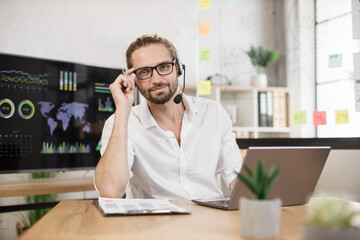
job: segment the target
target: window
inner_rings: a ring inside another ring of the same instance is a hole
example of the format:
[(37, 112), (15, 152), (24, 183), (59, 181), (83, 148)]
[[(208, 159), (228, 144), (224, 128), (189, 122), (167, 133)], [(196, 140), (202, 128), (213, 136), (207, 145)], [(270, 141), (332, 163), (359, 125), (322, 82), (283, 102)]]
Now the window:
[[(327, 121), (326, 125), (319, 125), (317, 128), (317, 137), (360, 137), (360, 113), (355, 111), (354, 81), (353, 74), (353, 53), (360, 52), (359, 45), (359, 40), (353, 40), (352, 33), (352, 24), (351, 1), (347, 0), (315, 0), (316, 14), (315, 20), (316, 38), (316, 107), (318, 111), (326, 111), (326, 117)], [(335, 110), (348, 110), (349, 124), (336, 124)]]

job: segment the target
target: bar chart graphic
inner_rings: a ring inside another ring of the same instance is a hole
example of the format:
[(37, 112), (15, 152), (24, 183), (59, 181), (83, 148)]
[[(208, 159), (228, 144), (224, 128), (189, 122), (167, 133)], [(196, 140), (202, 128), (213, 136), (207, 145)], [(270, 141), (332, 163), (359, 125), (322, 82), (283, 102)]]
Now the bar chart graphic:
[(109, 84), (103, 83), (95, 83), (94, 90), (94, 92), (98, 93), (102, 93), (111, 94), (111, 92), (109, 88)]
[(62, 91), (77, 91), (77, 74), (76, 72), (64, 71), (60, 71), (59, 82), (59, 90)]
[(90, 144), (85, 144), (76, 142), (75, 144), (71, 144), (69, 143), (63, 142), (57, 146), (55, 144), (43, 141), (43, 145), (41, 150), (41, 154), (70, 154), (87, 153), (91, 153), (91, 151)]
[(112, 103), (110, 99), (110, 97), (107, 97), (105, 102), (103, 104), (102, 99), (98, 99), (98, 111), (103, 112), (114, 112), (114, 108)]

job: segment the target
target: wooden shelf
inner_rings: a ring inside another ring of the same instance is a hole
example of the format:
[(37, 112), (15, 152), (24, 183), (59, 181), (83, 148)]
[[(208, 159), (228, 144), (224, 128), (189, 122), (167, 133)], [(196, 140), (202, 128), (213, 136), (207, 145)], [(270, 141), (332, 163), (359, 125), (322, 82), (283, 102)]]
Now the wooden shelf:
[[(290, 109), (289, 108), (290, 94), (291, 94), (289, 89), (285, 87), (270, 87), (262, 88), (250, 86), (222, 85), (213, 85), (211, 95), (205, 96), (199, 96), (206, 98), (211, 99), (223, 105), (231, 117), (235, 118), (238, 125), (233, 126), (233, 131), (235, 131), (237, 136), (244, 138), (256, 138), (270, 136), (281, 136), (279, 137), (289, 136), (291, 132), (289, 116)], [(267, 109), (268, 103), (267, 95), (271, 97), (272, 110), (273, 122), (274, 127), (262, 127), (258, 126), (260, 117), (259, 108), (259, 93), (265, 92)], [(192, 84), (193, 85), (186, 85), (185, 92), (188, 95), (196, 96), (196, 85)], [(230, 107), (228, 110), (226, 106)]]
[(233, 129), (235, 131), (240, 131), (257, 132), (280, 133), (290, 133), (290, 128), (288, 127), (279, 128), (269, 127), (255, 127), (237, 126), (233, 126), (232, 130)]
[(87, 177), (83, 178), (54, 178), (38, 179), (16, 180), (4, 180), (0, 181), (0, 197), (12, 197), (23, 196), (36, 195), (53, 194), (70, 192), (91, 191), (95, 190), (93, 182), (93, 177)]

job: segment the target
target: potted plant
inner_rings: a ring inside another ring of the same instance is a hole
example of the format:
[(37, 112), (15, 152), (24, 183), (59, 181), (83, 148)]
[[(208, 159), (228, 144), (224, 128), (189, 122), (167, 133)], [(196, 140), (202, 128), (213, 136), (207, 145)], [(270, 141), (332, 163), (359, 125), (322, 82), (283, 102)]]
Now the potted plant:
[(267, 172), (264, 170), (264, 164), (262, 160), (259, 160), (255, 165), (254, 171), (250, 170), (248, 166), (244, 165), (246, 172), (249, 176), (246, 176), (240, 173), (237, 174), (239, 179), (253, 192), (257, 199), (241, 198), (240, 201), (240, 217), (241, 221), (240, 230), (242, 236), (254, 238), (270, 238), (278, 236), (279, 232), (281, 212), (281, 200), (277, 198), (275, 199), (266, 199), (279, 174), (279, 168), (273, 163)]
[(260, 87), (267, 87), (267, 76), (263, 71), (267, 66), (269, 62), (275, 63), (277, 60), (279, 56), (279, 51), (277, 50), (272, 51), (266, 50), (261, 46), (256, 47), (252, 46), (251, 46), (250, 50), (245, 52), (249, 57), (253, 66), (257, 69), (257, 75), (254, 75), (251, 79), (251, 83), (253, 86)]
[[(49, 211), (52, 209), (50, 208), (47, 208), (43, 209), (39, 209), (29, 210), (27, 214), (25, 216), (21, 214), (20, 222), (17, 222), (16, 227), (18, 236), (20, 235), (34, 224), (41, 218)], [(36, 195), (26, 196), (24, 201), (28, 204), (44, 203), (57, 201), (56, 200), (58, 195), (54, 194), (48, 194), (44, 195)], [(37, 172), (33, 173), (30, 173), (29, 176), (30, 179), (47, 178), (52, 178), (56, 177), (56, 173), (54, 172), (41, 172), (35, 173)]]
[(355, 211), (354, 211), (350, 203), (340, 198), (332, 197), (317, 197), (312, 199), (308, 206), (307, 211), (307, 223), (304, 225), (303, 232), (304, 239), (311, 240), (326, 240), (338, 240), (342, 239), (351, 240), (360, 239), (360, 228), (353, 226), (353, 221), (355, 217), (360, 213)]

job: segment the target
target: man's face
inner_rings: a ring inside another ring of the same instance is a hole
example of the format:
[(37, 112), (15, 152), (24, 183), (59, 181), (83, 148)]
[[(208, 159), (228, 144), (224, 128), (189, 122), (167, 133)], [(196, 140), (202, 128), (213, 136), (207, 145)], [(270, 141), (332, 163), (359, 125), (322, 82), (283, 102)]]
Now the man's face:
[[(148, 100), (156, 104), (163, 104), (167, 102), (173, 98), (174, 94), (177, 90), (178, 86), (177, 73), (178, 71), (175, 65), (172, 72), (168, 75), (160, 76), (156, 70), (153, 70), (152, 76), (145, 80), (139, 80), (136, 76), (135, 80), (137, 87), (142, 95)], [(144, 47), (138, 49), (133, 52), (132, 57), (133, 68), (136, 69), (146, 67), (153, 67), (165, 62), (173, 62), (174, 59), (172, 59), (167, 49), (164, 45), (160, 44), (151, 44), (151, 45)]]

